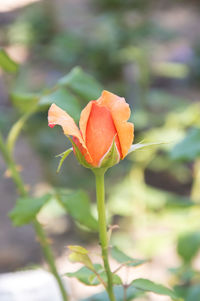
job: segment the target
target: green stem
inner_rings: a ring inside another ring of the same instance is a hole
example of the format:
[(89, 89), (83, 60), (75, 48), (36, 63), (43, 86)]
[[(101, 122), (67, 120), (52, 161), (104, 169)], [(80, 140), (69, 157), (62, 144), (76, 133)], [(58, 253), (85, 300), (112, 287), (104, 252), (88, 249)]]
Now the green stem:
[(106, 221), (105, 202), (104, 181), (104, 176), (106, 169), (99, 169), (94, 171), (96, 179), (96, 193), (97, 201), (98, 215), (99, 231), (99, 235), (102, 253), (103, 263), (104, 261), (104, 266), (107, 276), (107, 285), (106, 289), (109, 296), (110, 301), (114, 301), (116, 300), (114, 295), (113, 288), (112, 272), (111, 272), (108, 259), (108, 241), (107, 230)]
[(25, 123), (33, 114), (37, 109), (37, 104), (35, 104), (35, 105), (31, 107), (31, 109), (19, 118), (15, 124), (14, 122), (14, 124), (10, 130), (7, 139), (7, 150), (12, 154), (15, 144), (16, 141)]
[[(60, 289), (61, 294), (63, 299), (63, 301), (67, 301), (68, 299), (67, 294), (61, 279), (57, 271), (53, 254), (51, 249), (49, 245), (43, 229), (39, 222), (35, 219), (33, 223), (34, 228), (38, 239), (41, 245), (43, 252), (45, 258), (48, 263), (50, 271), (54, 276)], [(15, 183), (19, 193), (22, 197), (27, 197), (28, 195), (27, 190), (26, 192), (25, 186), (21, 177), (18, 171), (17, 170), (16, 165), (12, 157), (11, 152), (8, 151), (6, 145), (3, 140), (1, 133), (0, 134), (0, 150), (7, 165), (11, 173), (12, 178), (14, 182)]]
[(44, 231), (42, 227), (39, 222), (35, 219), (34, 223), (34, 228), (39, 241), (43, 251), (44, 256), (49, 266), (49, 268), (51, 272), (54, 276), (56, 280), (60, 290), (62, 297), (63, 301), (67, 301), (68, 299), (66, 291), (61, 278), (59, 274), (58, 273), (55, 263), (54, 256), (51, 249), (49, 245)]
[(123, 286), (123, 301), (126, 301), (127, 299), (127, 286)]

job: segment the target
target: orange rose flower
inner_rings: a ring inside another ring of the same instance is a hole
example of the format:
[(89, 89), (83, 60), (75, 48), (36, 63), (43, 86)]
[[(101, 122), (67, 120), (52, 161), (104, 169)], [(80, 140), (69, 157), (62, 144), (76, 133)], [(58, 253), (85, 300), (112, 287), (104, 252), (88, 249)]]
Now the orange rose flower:
[[(102, 163), (105, 158), (109, 159), (108, 155), (112, 148), (115, 147), (115, 153), (117, 153), (117, 161), (113, 165), (117, 163), (126, 156), (132, 144), (134, 133), (134, 128), (133, 124), (127, 121), (130, 116), (130, 109), (124, 98), (118, 96), (107, 91), (103, 91), (101, 97), (95, 101), (90, 101), (81, 113), (79, 124), (80, 130), (79, 129), (72, 118), (64, 111), (56, 105), (52, 104), (48, 113), (48, 123), (50, 127), (54, 127), (55, 125), (59, 125), (63, 128), (64, 134), (73, 137), (73, 143), (89, 165), (93, 168), (101, 167)], [(76, 151), (74, 147), (75, 155)]]

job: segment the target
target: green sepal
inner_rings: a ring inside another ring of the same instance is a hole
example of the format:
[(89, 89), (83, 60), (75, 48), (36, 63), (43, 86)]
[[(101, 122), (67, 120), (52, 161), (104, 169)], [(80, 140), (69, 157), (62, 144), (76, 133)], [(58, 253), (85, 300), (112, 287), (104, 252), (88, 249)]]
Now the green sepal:
[(57, 157), (61, 157), (58, 167), (56, 172), (59, 173), (59, 172), (64, 161), (72, 151), (74, 149), (70, 148), (69, 149), (62, 153), (56, 156)]
[(82, 165), (87, 168), (94, 170), (101, 168), (109, 168), (118, 163), (119, 163), (120, 159), (120, 155), (115, 142), (115, 136), (112, 143), (112, 144), (107, 152), (103, 157), (100, 162), (98, 167), (95, 167), (88, 163), (83, 155), (75, 143), (71, 138), (72, 137), (67, 136), (68, 138), (71, 142), (73, 146), (76, 157), (81, 165)]
[(166, 142), (156, 142), (152, 143), (147, 143), (143, 144), (143, 143), (132, 144), (128, 152), (128, 154), (132, 153), (132, 152), (145, 147), (154, 146), (162, 144), (165, 144)]
[(81, 165), (82, 165), (87, 168), (95, 168), (87, 162), (85, 158), (82, 154), (81, 152), (75, 143), (71, 138), (72, 137), (67, 136), (71, 143), (72, 143), (76, 157)]
[(108, 168), (113, 166), (120, 162), (120, 154), (117, 148), (115, 141), (115, 136), (113, 140), (113, 141), (109, 149), (106, 153), (101, 159), (99, 163), (99, 168), (105, 167)]

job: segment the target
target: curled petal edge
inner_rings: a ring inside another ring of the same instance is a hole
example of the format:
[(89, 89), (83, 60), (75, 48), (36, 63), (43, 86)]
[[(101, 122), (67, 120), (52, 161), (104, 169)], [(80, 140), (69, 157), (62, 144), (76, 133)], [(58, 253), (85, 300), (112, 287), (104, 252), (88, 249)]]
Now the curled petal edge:
[(73, 119), (72, 117), (59, 107), (55, 104), (52, 104), (48, 112), (48, 125), (52, 128), (56, 125), (60, 125), (62, 128), (66, 136), (71, 135), (69, 136), (74, 136), (79, 140), (83, 147), (87, 150), (87, 148), (83, 139), (80, 131)]

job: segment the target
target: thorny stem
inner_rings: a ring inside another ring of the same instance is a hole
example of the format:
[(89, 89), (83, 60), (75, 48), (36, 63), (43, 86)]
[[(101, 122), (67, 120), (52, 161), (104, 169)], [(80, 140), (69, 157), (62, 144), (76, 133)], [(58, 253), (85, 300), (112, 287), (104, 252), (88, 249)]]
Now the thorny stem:
[(94, 171), (96, 179), (96, 191), (97, 203), (98, 215), (99, 233), (100, 243), (102, 252), (102, 256), (107, 277), (107, 284), (106, 289), (109, 296), (110, 301), (116, 301), (113, 290), (113, 286), (112, 273), (110, 269), (110, 267), (108, 259), (108, 240), (106, 222), (105, 202), (104, 181), (104, 174), (106, 170), (107, 169), (99, 169)]
[[(42, 248), (43, 253), (46, 260), (49, 266), (49, 268), (51, 272), (54, 276), (56, 280), (60, 290), (62, 297), (63, 301), (68, 301), (68, 299), (67, 294), (61, 279), (56, 268), (54, 257), (51, 249), (49, 245), (43, 229), (39, 222), (35, 219), (33, 222), (33, 225), (38, 239)], [(0, 150), (5, 161), (11, 173), (11, 176), (17, 188), (19, 195), (23, 197), (28, 197), (28, 194), (25, 188), (25, 186), (21, 177), (16, 167), (16, 164), (11, 154), (8, 150), (1, 134), (0, 132)]]

